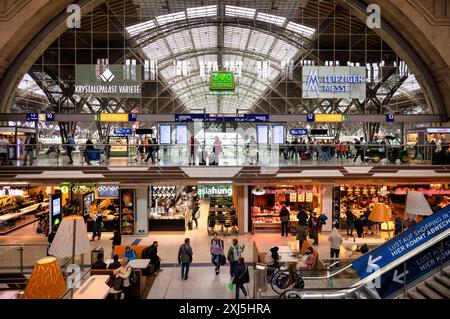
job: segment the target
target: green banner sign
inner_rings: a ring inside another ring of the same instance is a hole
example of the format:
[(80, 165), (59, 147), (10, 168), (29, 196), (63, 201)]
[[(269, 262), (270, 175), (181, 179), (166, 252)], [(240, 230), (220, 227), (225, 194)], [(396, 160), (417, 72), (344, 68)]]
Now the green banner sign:
[(211, 186), (200, 185), (198, 188), (197, 193), (199, 197), (200, 198), (204, 199), (208, 199), (214, 197), (231, 197), (232, 195), (232, 185), (217, 185)]
[(211, 73), (210, 82), (210, 90), (213, 91), (221, 90), (228, 91), (234, 91), (235, 89), (235, 77), (233, 72), (213, 72)]
[(100, 97), (122, 97), (141, 98), (141, 65), (76, 65), (75, 74), (76, 83), (75, 88), (75, 94), (83, 96), (92, 95)]

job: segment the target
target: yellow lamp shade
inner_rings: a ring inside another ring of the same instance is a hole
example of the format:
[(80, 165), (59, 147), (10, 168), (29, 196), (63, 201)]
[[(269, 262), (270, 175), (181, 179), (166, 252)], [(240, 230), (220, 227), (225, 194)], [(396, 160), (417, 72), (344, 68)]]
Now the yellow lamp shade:
[(390, 209), (388, 206), (383, 203), (375, 203), (373, 207), (372, 211), (368, 219), (371, 221), (376, 222), (385, 222), (390, 220), (391, 218)]
[(55, 257), (46, 257), (38, 260), (35, 266), (30, 279), (27, 285), (22, 298), (25, 299), (57, 299), (62, 296), (62, 294), (66, 292), (67, 288), (58, 263)]

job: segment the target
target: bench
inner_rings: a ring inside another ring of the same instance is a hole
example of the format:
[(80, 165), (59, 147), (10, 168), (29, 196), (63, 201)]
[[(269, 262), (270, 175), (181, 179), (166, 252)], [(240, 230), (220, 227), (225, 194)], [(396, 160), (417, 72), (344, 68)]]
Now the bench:
[[(131, 299), (140, 299), (144, 290), (145, 286), (146, 280), (142, 275), (142, 271), (138, 269), (134, 269), (135, 272), (137, 277), (137, 281), (135, 284), (131, 284), (130, 288), (130, 292), (129, 294)], [(107, 282), (108, 286), (112, 287), (114, 285), (115, 277), (113, 273), (113, 270), (101, 269), (90, 269), (92, 270), (90, 272), (91, 276), (96, 275), (109, 275), (110, 277), (109, 281)]]

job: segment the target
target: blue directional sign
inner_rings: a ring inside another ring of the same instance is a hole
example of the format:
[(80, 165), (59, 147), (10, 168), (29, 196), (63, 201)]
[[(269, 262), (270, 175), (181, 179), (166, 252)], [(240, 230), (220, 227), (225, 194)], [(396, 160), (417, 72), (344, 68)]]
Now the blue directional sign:
[(377, 291), (381, 298), (385, 299), (389, 297), (403, 289), (403, 285), (405, 280), (407, 285), (426, 275), (441, 265), (441, 263), (445, 265), (450, 259), (450, 237), (446, 237), (441, 244), (441, 242), (439, 242), (406, 261), (406, 270), (403, 263), (391, 270), (383, 274), (381, 278), (379, 287), (376, 287)]
[(35, 122), (39, 121), (39, 114), (37, 113), (27, 113), (26, 116), (26, 121), (29, 122)]
[(137, 120), (137, 114), (133, 113), (131, 113), (127, 116), (129, 116), (129, 122), (136, 122)]
[(450, 204), (447, 207), (427, 218), (420, 223), (407, 229), (406, 231), (398, 235), (384, 244), (367, 253), (353, 262), (352, 266), (362, 279), (372, 274), (375, 270), (380, 269), (422, 245), (431, 239), (445, 232), (450, 229)]
[(315, 115), (313, 114), (308, 114), (307, 117), (307, 122), (315, 122)]
[(395, 119), (394, 115), (392, 114), (387, 114), (386, 117), (386, 122), (391, 123), (393, 123)]
[(237, 114), (233, 116), (230, 116), (222, 114), (175, 114), (175, 122), (193, 122), (197, 121), (218, 122), (269, 122), (271, 117), (267, 114)]
[(46, 121), (49, 122), (53, 122), (55, 119), (55, 114), (51, 113), (47, 113), (46, 116)]
[(175, 114), (175, 121), (178, 122), (187, 122), (204, 121), (205, 119), (205, 114)]
[(270, 120), (270, 116), (267, 114), (247, 114), (247, 122), (269, 122)]
[(290, 135), (306, 135), (308, 134), (308, 130), (306, 129), (291, 129), (290, 131)]
[(131, 135), (132, 133), (132, 129), (114, 129), (114, 134), (119, 135)]

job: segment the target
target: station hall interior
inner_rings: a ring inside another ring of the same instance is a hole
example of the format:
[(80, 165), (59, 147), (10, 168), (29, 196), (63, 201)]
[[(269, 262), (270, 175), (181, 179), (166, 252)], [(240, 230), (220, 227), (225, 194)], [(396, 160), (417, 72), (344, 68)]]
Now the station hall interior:
[[(86, 0), (0, 1), (0, 299), (450, 299), (450, 127), (449, 123), (450, 103), (450, 2), (446, 0), (372, 1), (360, 0), (238, 0)], [(52, 273), (52, 281), (46, 281), (44, 273)]]

